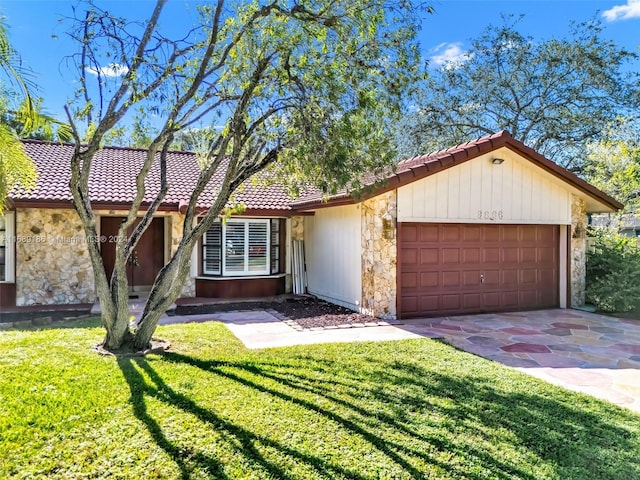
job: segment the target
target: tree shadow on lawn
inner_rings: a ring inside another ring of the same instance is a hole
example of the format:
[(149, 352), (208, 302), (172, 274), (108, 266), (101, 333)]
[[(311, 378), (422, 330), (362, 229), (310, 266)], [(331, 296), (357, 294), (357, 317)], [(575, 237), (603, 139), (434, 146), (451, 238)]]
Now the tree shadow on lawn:
[[(366, 379), (349, 371), (332, 369), (312, 370), (316, 359), (308, 358), (309, 365), (301, 369), (301, 359), (294, 362), (224, 362), (205, 360), (177, 353), (166, 353), (160, 359), (177, 364), (184, 364), (197, 369), (194, 378), (213, 375), (307, 411), (337, 425), (350, 435), (358, 438), (410, 478), (421, 479), (427, 476), (423, 465), (432, 465), (434, 471), (446, 472), (447, 476), (484, 479), (488, 470), (493, 478), (510, 479), (514, 478), (531, 479), (538, 478), (526, 466), (522, 468), (483, 445), (476, 445), (472, 439), (485, 434), (477, 430), (506, 431), (517, 441), (519, 451), (525, 450), (554, 465), (559, 476), (571, 472), (590, 473), (593, 478), (610, 478), (624, 454), (638, 449), (631, 432), (606, 422), (577, 406), (533, 393), (527, 394), (500, 391), (487, 378), (475, 377), (461, 379), (427, 370), (414, 363), (380, 362)], [(281, 441), (276, 436), (259, 433), (219, 415), (167, 384), (146, 358), (122, 357), (118, 361), (131, 390), (131, 399), (135, 416), (144, 423), (154, 440), (178, 465), (185, 479), (196, 469), (203, 469), (214, 478), (227, 479), (222, 461), (190, 447), (182, 447), (168, 439), (160, 424), (147, 410), (147, 398), (154, 398), (194, 416), (214, 428), (237, 453), (274, 478), (292, 478), (279, 462), (267, 459), (261, 451), (269, 449), (328, 478), (342, 477), (357, 480), (370, 477), (352, 467), (341, 466), (336, 459), (329, 459), (297, 449), (293, 440)], [(449, 435), (448, 428), (459, 430)], [(447, 452), (453, 461), (445, 461)], [(637, 467), (631, 475), (639, 474)]]

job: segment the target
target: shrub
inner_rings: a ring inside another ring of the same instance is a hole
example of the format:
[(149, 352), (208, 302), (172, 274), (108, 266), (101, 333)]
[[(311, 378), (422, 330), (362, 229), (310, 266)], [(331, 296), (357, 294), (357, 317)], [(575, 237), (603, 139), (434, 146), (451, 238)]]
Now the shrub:
[(593, 304), (600, 310), (607, 312), (626, 312), (635, 308), (640, 301), (640, 251), (635, 238), (623, 237), (609, 231), (596, 231), (594, 232), (595, 239), (587, 254), (586, 277), (586, 297), (588, 302)]

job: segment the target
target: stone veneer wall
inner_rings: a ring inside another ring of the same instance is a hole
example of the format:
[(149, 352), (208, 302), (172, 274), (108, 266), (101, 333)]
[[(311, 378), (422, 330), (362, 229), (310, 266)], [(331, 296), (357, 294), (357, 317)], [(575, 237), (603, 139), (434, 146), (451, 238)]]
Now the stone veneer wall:
[(587, 230), (587, 218), (585, 202), (573, 194), (571, 209), (571, 236), (570, 266), (571, 276), (571, 306), (575, 307), (585, 305), (586, 266)]
[(16, 305), (91, 303), (95, 300), (93, 274), (83, 229), (75, 210), (67, 209), (16, 209)]
[(304, 240), (304, 216), (292, 216), (291, 219), (291, 240)]
[(362, 246), (362, 299), (361, 312), (385, 319), (396, 319), (396, 298), (397, 228), (396, 220), (397, 212), (397, 194), (395, 190), (367, 200), (361, 204)]
[[(171, 236), (170, 242), (169, 255), (173, 255), (179, 245), (183, 230), (184, 217), (185, 216), (177, 212), (170, 212), (165, 219), (165, 222), (170, 222), (170, 228), (165, 230), (165, 235), (168, 229)], [(195, 297), (196, 292), (195, 279), (190, 273), (186, 280), (180, 297)], [(197, 262), (199, 257), (197, 253), (191, 257)], [(194, 249), (198, 249), (200, 244), (201, 243), (197, 243)], [(198, 272), (198, 267), (197, 265), (194, 272)]]
[[(91, 303), (95, 301), (95, 289), (93, 272), (85, 240), (84, 230), (74, 209), (17, 209), (16, 217), (16, 305), (21, 306), (44, 304), (58, 304)], [(169, 253), (175, 252), (183, 229), (184, 216), (176, 212), (171, 212), (165, 216), (165, 222), (169, 222), (165, 233), (170, 234)], [(181, 295), (189, 298), (195, 296), (195, 278), (188, 277)], [(105, 215), (125, 215), (120, 211), (95, 211), (96, 216)]]

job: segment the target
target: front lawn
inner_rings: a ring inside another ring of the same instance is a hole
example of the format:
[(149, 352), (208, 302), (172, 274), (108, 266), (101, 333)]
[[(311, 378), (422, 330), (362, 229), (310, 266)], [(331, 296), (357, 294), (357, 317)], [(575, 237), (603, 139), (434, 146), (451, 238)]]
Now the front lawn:
[(162, 326), (156, 334), (172, 341), (172, 353), (161, 356), (111, 358), (99, 356), (90, 349), (102, 337), (102, 330), (89, 323), (71, 328), (55, 328), (32, 331), (0, 331), (0, 478), (67, 478), (364, 479), (468, 478), (473, 479), (640, 479), (640, 416), (592, 398), (564, 390), (429, 339), (394, 342), (323, 345), (249, 351), (219, 323)]

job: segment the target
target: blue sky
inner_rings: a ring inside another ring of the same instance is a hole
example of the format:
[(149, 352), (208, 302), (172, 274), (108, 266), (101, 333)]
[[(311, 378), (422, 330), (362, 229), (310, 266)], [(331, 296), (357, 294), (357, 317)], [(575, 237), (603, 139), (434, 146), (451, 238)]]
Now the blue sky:
[[(605, 23), (605, 36), (628, 49), (640, 52), (640, 0), (513, 0), (509, 1), (489, 0), (437, 0), (432, 3), (436, 12), (425, 19), (421, 35), (421, 45), (424, 56), (434, 65), (463, 55), (469, 44), (469, 39), (476, 37), (487, 25), (501, 25), (500, 14), (525, 14), (524, 20), (520, 23), (519, 31), (539, 39), (564, 36), (568, 30), (570, 21), (584, 21), (599, 16)], [(44, 108), (49, 113), (62, 116), (62, 108), (67, 98), (72, 96), (75, 84), (72, 73), (64, 63), (64, 57), (74, 52), (74, 46), (65, 35), (65, 24), (60, 22), (61, 18), (72, 14), (71, 7), (77, 3), (71, 0), (0, 0), (0, 13), (8, 24), (10, 39), (13, 45), (20, 53), (25, 64), (36, 73), (35, 81), (40, 87), (39, 95), (45, 99)], [(103, 1), (97, 0), (97, 4), (118, 14), (144, 18), (151, 12), (154, 2), (150, 0), (119, 0)], [(169, 0), (169, 17), (172, 22), (191, 22), (194, 18), (193, 1), (179, 0)]]

